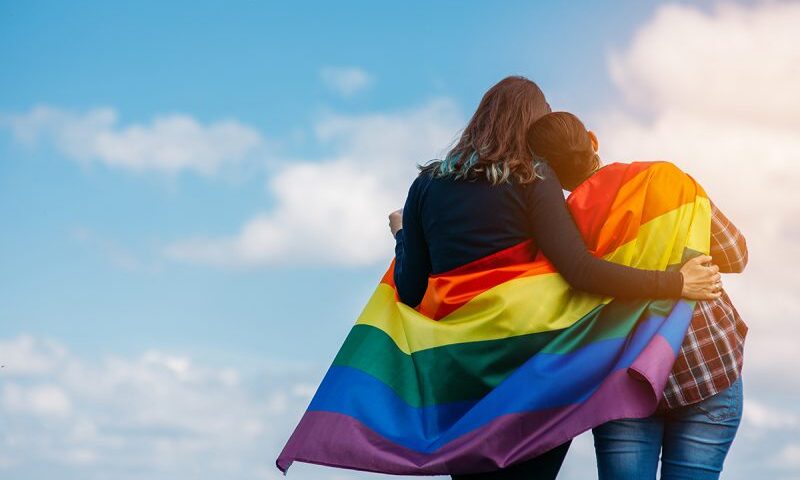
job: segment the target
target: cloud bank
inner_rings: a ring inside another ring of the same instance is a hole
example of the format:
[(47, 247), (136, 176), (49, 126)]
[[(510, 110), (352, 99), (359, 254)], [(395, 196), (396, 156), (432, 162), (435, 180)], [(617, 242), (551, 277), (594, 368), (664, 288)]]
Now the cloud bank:
[[(248, 375), (235, 368), (204, 365), (186, 356), (151, 350), (134, 357), (111, 356), (97, 360), (82, 358), (55, 341), (21, 334), (14, 338), (0, 340), (0, 357), (4, 366), (0, 372), (0, 415), (3, 427), (0, 431), (0, 478), (30, 478), (43, 468), (43, 479), (57, 471), (61, 479), (111, 478), (276, 479), (282, 477), (273, 464), (274, 458), (310, 399), (315, 379), (321, 373), (298, 369), (292, 376), (263, 371)], [(332, 478), (324, 472), (313, 478)]]
[[(187, 355), (152, 349), (134, 355), (85, 358), (53, 340), (23, 334), (12, 338), (0, 339), (0, 357), (4, 365), (0, 373), (0, 446), (0, 478), (50, 479), (56, 471), (60, 480), (105, 478), (126, 479), (283, 479), (273, 462), (310, 400), (323, 373), (322, 366), (269, 367), (244, 370), (240, 368), (210, 364)], [(800, 445), (796, 441), (799, 430), (797, 413), (776, 407), (768, 392), (747, 393), (747, 414), (726, 467), (726, 478), (745, 480), (769, 472), (769, 478), (789, 478), (800, 466)], [(595, 477), (593, 447), (588, 433), (575, 440), (559, 477), (568, 480)], [(393, 477), (296, 463), (289, 474), (298, 480), (331, 480), (389, 478)]]
[(221, 169), (241, 161), (256, 151), (265, 142), (258, 131), (235, 120), (224, 120), (205, 125), (187, 114), (173, 114), (158, 116), (151, 123), (120, 126), (118, 113), (113, 108), (97, 108), (81, 113), (48, 106), (37, 106), (26, 113), (0, 116), (0, 126), (10, 128), (16, 140), (31, 146), (46, 144), (52, 145), (62, 154), (81, 163), (100, 163), (110, 167), (140, 172), (149, 171), (172, 174), (188, 171), (211, 176)]

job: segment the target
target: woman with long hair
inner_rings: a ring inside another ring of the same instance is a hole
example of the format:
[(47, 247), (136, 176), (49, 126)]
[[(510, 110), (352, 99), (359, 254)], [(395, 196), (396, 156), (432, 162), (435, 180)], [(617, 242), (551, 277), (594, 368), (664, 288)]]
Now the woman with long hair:
[[(534, 160), (528, 142), (527, 133), (537, 120), (551, 111), (539, 86), (524, 77), (515, 76), (503, 79), (487, 91), (458, 141), (445, 158), (420, 167), (420, 173), (411, 185), (403, 209), (390, 214), (390, 225), (396, 241), (393, 278), (400, 301), (414, 308), (420, 303), (427, 289), (429, 276), (448, 271), (530, 239), (573, 288), (593, 293), (622, 298), (686, 298), (702, 300), (718, 299), (721, 294), (720, 276), (709, 255), (701, 255), (685, 263), (679, 271), (641, 270), (605, 261), (591, 254), (567, 209), (557, 176), (546, 163)], [(452, 475), (453, 479), (554, 479), (570, 446), (568, 441), (542, 455), (497, 471), (470, 475)]]

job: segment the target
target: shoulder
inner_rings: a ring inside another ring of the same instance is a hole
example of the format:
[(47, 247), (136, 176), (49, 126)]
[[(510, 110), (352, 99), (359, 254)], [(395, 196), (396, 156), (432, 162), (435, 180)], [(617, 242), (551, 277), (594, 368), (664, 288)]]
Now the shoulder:
[(426, 189), (429, 184), (433, 181), (435, 177), (432, 169), (424, 169), (418, 173), (412, 182), (410, 189), (414, 191), (418, 191)]
[[(651, 179), (657, 181), (659, 185), (663, 184), (665, 187), (669, 185), (676, 188), (680, 185), (688, 186), (696, 183), (693, 177), (673, 163), (668, 161), (659, 160), (651, 162), (641, 162), (642, 165), (646, 165), (647, 171)], [(640, 162), (635, 162), (630, 165), (635, 166)]]
[(540, 177), (529, 183), (519, 183), (515, 181), (514, 183), (528, 195), (537, 196), (543, 195), (550, 196), (557, 192), (559, 198), (563, 197), (561, 185), (555, 172), (549, 164), (542, 162), (536, 167)]
[(686, 175), (686, 173), (673, 163), (665, 160), (657, 160), (653, 161), (638, 161), (627, 164), (620, 164), (626, 166), (627, 168), (635, 170), (645, 170), (645, 169), (653, 175), (673, 176), (676, 175)]
[(417, 209), (425, 196), (430, 184), (434, 178), (431, 171), (420, 171), (411, 183), (407, 193), (405, 208)]

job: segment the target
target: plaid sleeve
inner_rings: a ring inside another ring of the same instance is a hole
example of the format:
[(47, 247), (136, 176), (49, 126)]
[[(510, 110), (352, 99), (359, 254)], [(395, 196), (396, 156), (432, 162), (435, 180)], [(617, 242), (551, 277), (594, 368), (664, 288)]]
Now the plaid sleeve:
[(743, 271), (748, 261), (748, 252), (745, 239), (741, 233), (733, 224), (713, 203), (711, 205), (712, 213), (710, 254), (722, 273), (738, 273)]

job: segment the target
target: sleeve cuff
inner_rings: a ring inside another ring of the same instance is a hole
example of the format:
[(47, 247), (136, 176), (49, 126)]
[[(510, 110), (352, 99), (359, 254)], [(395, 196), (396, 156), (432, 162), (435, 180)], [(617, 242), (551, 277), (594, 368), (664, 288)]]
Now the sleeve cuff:
[(681, 298), (683, 287), (683, 274), (679, 271), (669, 271), (670, 276), (666, 285), (665, 297), (669, 298), (673, 298), (677, 299)]

